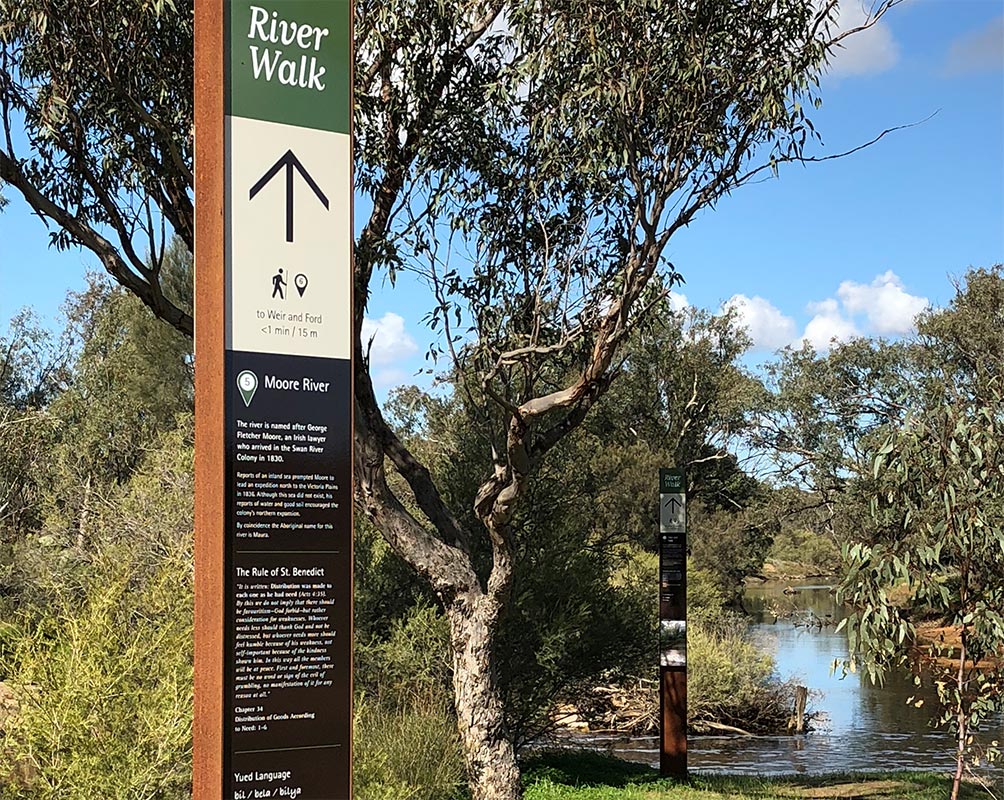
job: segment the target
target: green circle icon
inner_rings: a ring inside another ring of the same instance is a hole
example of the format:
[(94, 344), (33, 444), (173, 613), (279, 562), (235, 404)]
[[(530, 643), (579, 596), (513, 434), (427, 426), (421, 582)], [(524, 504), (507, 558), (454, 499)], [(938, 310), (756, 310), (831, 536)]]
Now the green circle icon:
[(244, 370), (239, 373), (237, 377), (237, 382), (238, 388), (246, 406), (250, 406), (250, 404), (258, 385), (258, 379), (255, 373), (248, 370)]

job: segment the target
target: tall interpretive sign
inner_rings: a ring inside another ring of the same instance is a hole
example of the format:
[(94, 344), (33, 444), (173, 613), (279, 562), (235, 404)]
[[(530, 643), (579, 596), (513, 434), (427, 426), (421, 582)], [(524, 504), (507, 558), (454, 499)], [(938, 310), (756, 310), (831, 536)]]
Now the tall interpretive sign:
[(351, 3), (347, 0), (199, 0), (196, 4), (196, 267), (197, 471), (195, 800), (347, 800), (351, 797), (352, 443)]
[(662, 468), (659, 472), (660, 510), (659, 555), (659, 603), (661, 732), (660, 767), (663, 775), (683, 778), (687, 777), (687, 645), (686, 622), (687, 610), (686, 585), (687, 532), (686, 479), (683, 470)]

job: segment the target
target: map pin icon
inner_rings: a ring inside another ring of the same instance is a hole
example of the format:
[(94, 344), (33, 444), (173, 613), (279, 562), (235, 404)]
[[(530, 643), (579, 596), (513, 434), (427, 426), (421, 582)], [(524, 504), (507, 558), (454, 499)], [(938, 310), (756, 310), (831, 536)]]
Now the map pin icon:
[(249, 407), (258, 385), (258, 380), (256, 375), (252, 371), (244, 370), (238, 374), (237, 379), (238, 388), (246, 406)]
[(294, 277), (294, 284), (300, 296), (302, 297), (307, 287), (308, 281), (307, 276), (301, 272)]

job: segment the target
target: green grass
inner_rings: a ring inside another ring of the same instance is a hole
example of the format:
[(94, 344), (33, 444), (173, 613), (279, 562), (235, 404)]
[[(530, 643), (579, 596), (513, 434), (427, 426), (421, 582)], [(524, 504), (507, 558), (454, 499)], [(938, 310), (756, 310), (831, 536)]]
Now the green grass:
[[(687, 784), (661, 779), (653, 769), (607, 756), (588, 752), (560, 752), (541, 755), (526, 764), (524, 770), (525, 800), (677, 800), (827, 800), (839, 798), (845, 800), (947, 800), (950, 790), (950, 781), (944, 777), (925, 773), (887, 772), (879, 774), (847, 774), (806, 777), (759, 778), (694, 776)], [(962, 797), (971, 800), (990, 797), (981, 788), (967, 785), (963, 788)]]

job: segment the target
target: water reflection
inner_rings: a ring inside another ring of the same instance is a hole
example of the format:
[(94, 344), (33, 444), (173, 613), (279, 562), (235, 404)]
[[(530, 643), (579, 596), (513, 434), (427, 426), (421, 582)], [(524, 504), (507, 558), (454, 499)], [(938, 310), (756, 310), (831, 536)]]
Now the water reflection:
[[(845, 635), (834, 630), (844, 614), (827, 585), (793, 586), (794, 594), (783, 594), (783, 586), (758, 587), (748, 590), (746, 605), (755, 618), (748, 635), (775, 658), (779, 674), (792, 677), (810, 689), (809, 710), (819, 712), (814, 731), (802, 736), (713, 737), (707, 736), (690, 737), (689, 762), (692, 769), (710, 772), (749, 773), (813, 773), (891, 769), (949, 771), (954, 767), (952, 735), (934, 730), (928, 725), (937, 705), (934, 688), (917, 689), (908, 675), (892, 675), (882, 687), (875, 686), (863, 675), (831, 670), (834, 660), (844, 660), (847, 654)], [(655, 765), (659, 764), (657, 739), (618, 740), (612, 737), (595, 737), (595, 745), (613, 749), (623, 757)], [(921, 709), (906, 702), (910, 696), (926, 700)]]

